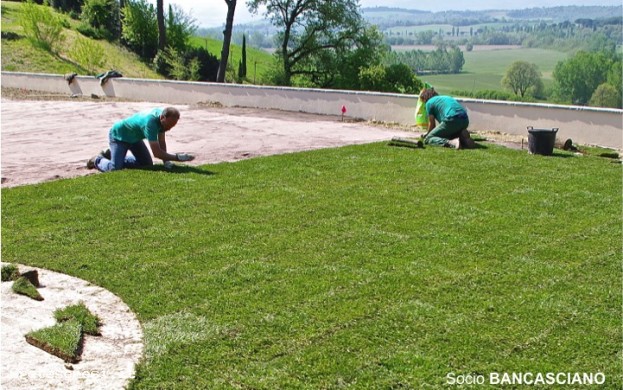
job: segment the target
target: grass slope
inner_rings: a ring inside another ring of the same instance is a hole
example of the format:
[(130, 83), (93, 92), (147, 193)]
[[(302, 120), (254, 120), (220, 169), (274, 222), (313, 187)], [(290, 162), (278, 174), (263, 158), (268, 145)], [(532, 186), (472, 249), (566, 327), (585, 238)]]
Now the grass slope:
[[(112, 44), (104, 40), (97, 41), (83, 36), (75, 30), (79, 23), (65, 15), (61, 15), (69, 24), (71, 28), (63, 30), (67, 40), (57, 56), (39, 48), (34, 47), (24, 35), (23, 30), (19, 23), (19, 16), (21, 12), (22, 3), (1, 1), (2, 19), (1, 29), (3, 34), (2, 45), (2, 71), (12, 71), (62, 74), (74, 72), (86, 76), (90, 73), (72, 58), (72, 52), (74, 48), (74, 43), (78, 36), (97, 44), (105, 54), (105, 64), (99, 73), (112, 69), (119, 70), (125, 77), (148, 78), (162, 78), (146, 64), (140, 61), (138, 57), (121, 46)], [(4, 38), (5, 33), (17, 34), (17, 39)]]
[[(75, 41), (79, 36), (100, 46), (101, 51), (105, 53), (105, 64), (98, 73), (111, 69), (116, 69), (127, 77), (158, 79), (164, 78), (151, 69), (150, 65), (143, 62), (136, 55), (120, 45), (113, 44), (104, 40), (93, 40), (83, 36), (75, 30), (79, 23), (66, 16), (61, 16), (69, 23), (70, 29), (63, 29), (67, 38), (62, 50), (56, 55), (35, 47), (25, 38), (23, 31), (18, 21), (21, 10), (21, 3), (2, 1), (2, 20), (1, 29), (3, 34), (2, 45), (2, 71), (12, 71), (62, 74), (75, 72), (82, 75), (90, 73), (83, 66), (72, 58), (72, 53)], [(247, 47), (247, 79), (251, 82), (262, 83), (268, 71), (274, 67), (275, 62), (272, 55), (261, 50)], [(209, 52), (219, 58), (222, 47), (222, 42), (207, 38), (191, 37), (191, 45), (207, 48)], [(237, 74), (238, 64), (241, 58), (242, 47), (237, 45), (231, 45), (230, 53), (231, 63)]]
[[(247, 75), (246, 79), (250, 82), (256, 84), (260, 84), (265, 83), (269, 72), (274, 69), (277, 65), (276, 61), (272, 54), (265, 51), (247, 46)], [(212, 54), (219, 58), (221, 57), (222, 46), (223, 42), (218, 40), (213, 39), (206, 37), (193, 37), (190, 44), (196, 47), (204, 47)], [(233, 43), (230, 47), (230, 63), (237, 75), (239, 62), (242, 57), (242, 47)]]
[(2, 261), (24, 263), (68, 273), (109, 289), (132, 307), (145, 328), (146, 356), (130, 389), (246, 388), (438, 388), (445, 387), (448, 373), (533, 372), (604, 372), (607, 388), (621, 388), (621, 220), (621, 168), (605, 159), (560, 153), (548, 158), (492, 146), (477, 150), (457, 152), (441, 148), (406, 149), (379, 143), (215, 164), (176, 173), (131, 170), (2, 190)]

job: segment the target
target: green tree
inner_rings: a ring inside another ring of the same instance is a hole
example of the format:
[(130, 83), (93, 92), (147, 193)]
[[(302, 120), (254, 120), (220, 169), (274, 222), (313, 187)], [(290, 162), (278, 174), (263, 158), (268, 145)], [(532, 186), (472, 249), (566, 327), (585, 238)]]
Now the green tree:
[(70, 13), (74, 17), (73, 15), (79, 15), (83, 6), (84, 1), (80, 0), (51, 0), (50, 5), (57, 10), (64, 12)]
[(311, 55), (298, 65), (306, 70), (296, 76), (296, 85), (304, 85), (313, 87), (343, 89), (359, 89), (359, 73), (361, 68), (381, 63), (382, 57), (386, 49), (382, 42), (382, 35), (375, 26), (365, 25), (361, 30), (352, 40), (349, 45), (344, 45), (341, 50), (331, 49), (321, 50)]
[(449, 71), (452, 73), (460, 73), (465, 61), (462, 51), (456, 46), (450, 49), (447, 53), (449, 64)]
[(185, 13), (179, 6), (172, 4), (169, 7), (166, 17), (167, 21), (166, 26), (166, 36), (167, 46), (176, 50), (181, 53), (188, 51), (190, 40), (197, 28), (195, 19), (191, 16)]
[(109, 40), (114, 40), (120, 37), (120, 14), (119, 3), (115, 0), (86, 0), (82, 8), (81, 19), (90, 26), (97, 30), (100, 33), (97, 35), (104, 37)]
[(621, 55), (614, 59), (614, 60), (607, 75), (607, 83), (615, 88), (619, 104), (615, 107), (623, 108), (623, 104), (622, 100), (623, 94), (623, 59)]
[(364, 68), (362, 68), (359, 73), (360, 85), (360, 90), (375, 91), (388, 91), (389, 87), (386, 80), (386, 67), (382, 65), (374, 65)]
[(362, 68), (359, 73), (360, 85), (358, 89), (371, 91), (405, 93), (416, 94), (423, 88), (423, 83), (416, 77), (408, 66), (403, 64), (396, 64), (388, 66), (378, 65)]
[(602, 52), (598, 53), (593, 53), (580, 51), (573, 57), (567, 60), (559, 62), (555, 67), (553, 73), (553, 77), (556, 83), (558, 93), (563, 101), (570, 101), (574, 104), (587, 104), (596, 88), (606, 80), (612, 61), (609, 57)]
[(286, 85), (292, 85), (292, 78), (300, 75), (313, 82), (314, 78), (321, 76), (313, 66), (320, 63), (314, 59), (326, 58), (330, 59), (349, 49), (364, 27), (363, 19), (359, 11), (357, 0), (337, 0), (333, 1), (309, 0), (251, 0), (246, 3), (252, 13), (257, 13), (261, 6), (266, 8), (265, 16), (277, 27), (280, 46), (276, 53), (281, 63), (281, 82)]
[(542, 88), (541, 74), (536, 65), (523, 61), (516, 61), (511, 64), (501, 82), (503, 86), (511, 90), (518, 96), (523, 97), (531, 90), (541, 90)]
[(153, 5), (144, 0), (128, 0), (122, 12), (123, 14), (122, 42), (143, 59), (150, 60), (154, 58), (157, 52), (158, 44), (158, 32), (156, 12)]
[(423, 83), (419, 80), (408, 66), (404, 64), (395, 64), (388, 67), (386, 71), (386, 77), (388, 82), (392, 89), (392, 92), (415, 94), (419, 93), (423, 86)]
[(225, 81), (225, 76), (227, 72), (230, 46), (231, 42), (233, 27), (233, 22), (237, 0), (225, 0), (228, 9), (227, 13), (226, 18), (225, 28), (223, 32), (223, 37), (224, 37), (222, 46), (220, 63), (216, 81), (221, 83)]
[(241, 80), (245, 78), (247, 74), (247, 67), (246, 46), (246, 39), (245, 35), (243, 35), (242, 44), (242, 54), (241, 59), (239, 65), (238, 76)]
[(163, 0), (156, 0), (157, 7), (156, 8), (156, 15), (158, 30), (158, 50), (162, 51), (166, 48), (167, 44), (166, 35), (166, 28), (165, 21)]
[(616, 88), (611, 85), (607, 83), (602, 83), (604, 84), (599, 85), (593, 94), (589, 102), (590, 106), (598, 107), (619, 108), (621, 107), (621, 96), (618, 92)]

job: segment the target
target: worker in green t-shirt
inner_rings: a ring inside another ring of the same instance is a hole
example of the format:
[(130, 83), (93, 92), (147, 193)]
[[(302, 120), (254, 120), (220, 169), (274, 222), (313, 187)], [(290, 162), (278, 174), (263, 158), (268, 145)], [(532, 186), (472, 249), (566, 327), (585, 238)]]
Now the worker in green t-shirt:
[[(134, 114), (113, 124), (109, 132), (109, 149), (93, 157), (87, 161), (87, 168), (105, 172), (127, 168), (135, 168), (153, 165), (152, 157), (144, 141), (146, 139), (154, 157), (161, 159), (165, 164), (170, 161), (192, 161), (195, 156), (185, 153), (171, 154), (167, 152), (166, 139), (165, 134), (176, 125), (180, 117), (180, 112), (174, 106), (164, 108), (156, 108)], [(129, 150), (133, 155), (127, 155)]]
[(467, 130), (469, 123), (468, 115), (464, 107), (455, 99), (449, 96), (440, 96), (433, 88), (425, 88), (420, 93), (419, 98), (424, 102), (429, 121), (428, 126), (428, 131), (424, 137), (424, 144), (444, 146), (457, 149), (464, 148), (473, 148), (475, 145)]

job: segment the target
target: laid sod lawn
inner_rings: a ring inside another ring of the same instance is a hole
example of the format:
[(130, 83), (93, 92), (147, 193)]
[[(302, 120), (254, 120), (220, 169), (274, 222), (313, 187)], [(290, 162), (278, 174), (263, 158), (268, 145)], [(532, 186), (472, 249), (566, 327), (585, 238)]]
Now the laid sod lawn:
[(550, 158), (492, 146), (462, 152), (441, 148), (409, 149), (377, 143), (203, 166), (197, 169), (125, 171), (2, 190), (2, 255), (5, 262), (23, 263), (67, 273), (103, 286), (124, 299), (144, 325), (146, 350), (131, 389), (328, 388), (440, 388), (447, 385), (447, 375), (525, 372), (604, 373), (607, 388), (622, 388), (621, 272), (622, 200), (621, 165), (604, 158), (557, 152)]

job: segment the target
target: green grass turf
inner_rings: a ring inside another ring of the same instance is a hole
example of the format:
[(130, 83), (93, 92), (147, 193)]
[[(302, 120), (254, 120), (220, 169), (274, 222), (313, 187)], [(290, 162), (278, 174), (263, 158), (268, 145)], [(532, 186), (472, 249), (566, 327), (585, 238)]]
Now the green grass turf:
[(14, 281), (12, 285), (12, 289), (15, 293), (27, 296), (32, 299), (40, 301), (45, 300), (41, 295), (37, 289), (26, 277), (20, 276)]
[(85, 306), (84, 302), (80, 302), (80, 303), (55, 310), (54, 313), (54, 318), (59, 322), (64, 322), (74, 320), (80, 323), (83, 332), (90, 335), (99, 335), (99, 328), (101, 324), (99, 317), (91, 313), (89, 309)]
[(621, 388), (621, 375), (621, 166), (608, 159), (557, 152), (550, 158), (493, 146), (465, 152), (441, 148), (409, 149), (378, 143), (269, 157), (185, 169), (117, 172), (2, 190), (2, 261), (28, 264), (68, 273), (109, 289), (123, 299), (137, 315), (145, 330), (145, 355), (130, 389), (308, 388), (440, 388), (446, 385), (448, 373), (533, 372), (604, 372), (607, 388)]
[(48, 327), (30, 332), (25, 336), (28, 342), (64, 360), (64, 361), (74, 363), (80, 360), (80, 352), (83, 338), (82, 331), (82, 327), (79, 321), (73, 319)]
[(19, 270), (17, 266), (12, 264), (6, 264), (1, 266), (1, 280), (2, 282), (13, 281), (17, 280), (20, 276), (20, 274)]

